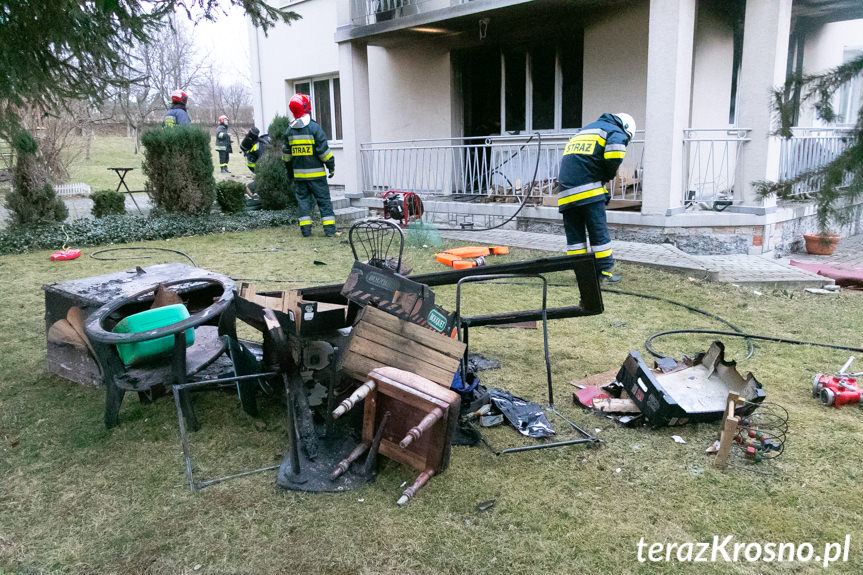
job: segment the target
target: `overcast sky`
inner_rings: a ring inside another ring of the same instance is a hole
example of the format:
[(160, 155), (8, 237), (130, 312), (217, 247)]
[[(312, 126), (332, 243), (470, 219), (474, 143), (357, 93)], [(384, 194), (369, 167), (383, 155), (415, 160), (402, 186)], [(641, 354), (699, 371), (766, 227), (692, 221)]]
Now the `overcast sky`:
[(230, 7), (227, 17), (220, 15), (216, 22), (202, 22), (196, 25), (193, 31), (195, 41), (203, 53), (209, 52), (214, 65), (226, 79), (223, 84), (228, 85), (236, 81), (250, 81), (249, 45), (246, 20), (242, 9), (237, 7)]

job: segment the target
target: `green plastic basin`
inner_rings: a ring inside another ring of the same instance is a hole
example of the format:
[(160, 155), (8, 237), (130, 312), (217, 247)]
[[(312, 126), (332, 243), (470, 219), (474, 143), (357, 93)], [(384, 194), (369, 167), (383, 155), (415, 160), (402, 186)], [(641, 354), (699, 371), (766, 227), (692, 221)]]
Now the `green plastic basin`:
[[(174, 304), (167, 306), (148, 310), (128, 316), (119, 322), (112, 331), (116, 333), (138, 333), (167, 326), (191, 317), (184, 304)], [(173, 349), (174, 336), (170, 335), (155, 339), (141, 342), (117, 345), (118, 354), (125, 365), (129, 366), (141, 360), (161, 355), (169, 352)], [(194, 328), (188, 328), (185, 333), (186, 348), (194, 344)]]

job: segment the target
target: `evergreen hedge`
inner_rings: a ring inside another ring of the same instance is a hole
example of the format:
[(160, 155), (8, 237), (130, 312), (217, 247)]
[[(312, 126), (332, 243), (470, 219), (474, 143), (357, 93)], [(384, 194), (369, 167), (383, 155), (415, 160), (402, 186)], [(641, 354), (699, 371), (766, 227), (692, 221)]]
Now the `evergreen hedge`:
[(68, 210), (62, 200), (57, 195), (48, 181), (47, 171), (37, 155), (38, 145), (32, 136), (25, 131), (20, 131), (13, 138), (12, 145), (17, 157), (13, 173), (12, 190), (6, 195), (5, 204), (10, 213), (12, 223), (22, 225), (49, 222), (63, 222), (68, 215)]
[(108, 189), (95, 192), (91, 195), (93, 201), (93, 205), (91, 212), (94, 217), (99, 218), (110, 215), (125, 215), (125, 195), (118, 191)]
[(286, 116), (276, 115), (269, 126), (267, 132), (273, 142), (273, 146), (281, 150), (281, 146), (284, 141), (284, 136), (290, 124), (290, 118)]
[(220, 233), (239, 232), (281, 226), (297, 226), (296, 210), (260, 211), (247, 213), (191, 216), (178, 214), (164, 214), (147, 218), (135, 215), (115, 216), (106, 216), (99, 219), (78, 219), (66, 224), (48, 224), (25, 226), (14, 226), (0, 231), (0, 255), (26, 252), (44, 249), (57, 249), (64, 245), (78, 248), (152, 240)]
[(223, 180), (216, 184), (216, 199), (223, 213), (234, 213), (243, 211), (245, 207), (245, 187), (243, 183), (231, 180)]
[(266, 151), (262, 157), (257, 160), (255, 169), (254, 190), (261, 200), (261, 205), (264, 210), (278, 210), (297, 206), (292, 180), (288, 176), (288, 172), (282, 157), (280, 146), (273, 146)]
[(215, 180), (213, 170), (209, 133), (188, 125), (146, 132), (142, 137), (144, 152), (143, 172), (147, 178), (145, 186), (156, 206), (168, 212), (179, 212), (189, 214), (208, 213), (216, 196)]

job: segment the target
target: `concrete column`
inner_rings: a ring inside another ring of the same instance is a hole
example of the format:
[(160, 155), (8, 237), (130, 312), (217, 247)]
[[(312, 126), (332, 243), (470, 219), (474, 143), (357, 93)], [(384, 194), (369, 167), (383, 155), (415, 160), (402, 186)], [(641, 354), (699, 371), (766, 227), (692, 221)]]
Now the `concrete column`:
[(343, 147), (342, 160), (338, 169), (344, 174), (345, 190), (346, 194), (361, 193), (363, 189), (362, 184), (362, 162), (359, 144), (371, 141), (368, 59), (366, 43), (359, 41), (352, 41), (339, 44), (339, 61), (342, 103)]
[(642, 213), (665, 214), (683, 204), (683, 171), (686, 164), (683, 154), (683, 130), (688, 127), (689, 118), (696, 5), (696, 0), (650, 0), (647, 82), (644, 159), (643, 166), (644, 180)]
[(791, 19), (792, 0), (749, 0), (746, 5), (742, 59), (738, 85), (736, 122), (738, 127), (751, 129), (749, 142), (745, 144), (736, 170), (735, 185), (736, 198), (734, 208), (738, 209), (742, 207), (768, 209), (775, 205), (775, 199), (761, 200), (756, 194), (752, 185), (753, 181), (765, 179), (775, 180), (778, 176), (780, 141), (769, 135), (772, 129), (771, 91), (785, 82)]

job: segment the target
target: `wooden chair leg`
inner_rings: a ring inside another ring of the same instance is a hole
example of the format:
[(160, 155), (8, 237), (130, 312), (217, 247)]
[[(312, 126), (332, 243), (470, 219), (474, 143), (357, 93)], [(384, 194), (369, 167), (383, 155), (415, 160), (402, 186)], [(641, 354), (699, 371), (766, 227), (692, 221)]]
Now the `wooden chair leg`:
[(109, 379), (105, 382), (106, 388), (106, 396), (105, 415), (104, 419), (106, 428), (110, 429), (118, 425), (119, 421), (119, 412), (126, 391), (117, 386)]

